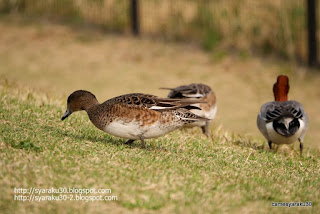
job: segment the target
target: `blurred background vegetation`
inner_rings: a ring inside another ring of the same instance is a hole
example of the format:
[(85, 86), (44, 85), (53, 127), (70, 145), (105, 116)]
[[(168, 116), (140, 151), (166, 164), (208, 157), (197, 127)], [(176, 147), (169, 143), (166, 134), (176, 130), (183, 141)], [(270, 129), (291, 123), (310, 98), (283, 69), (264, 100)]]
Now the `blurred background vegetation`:
[[(241, 0), (139, 0), (141, 36), (157, 37), (165, 40), (194, 42), (200, 45), (207, 51), (215, 50), (221, 50), (217, 55), (221, 57), (228, 51), (237, 50), (244, 58), (249, 54), (274, 54), (279, 57), (297, 62), (305, 62), (307, 58), (306, 0), (267, 0), (261, 1)], [(0, 13), (4, 16), (22, 16), (26, 21), (31, 20), (59, 22), (79, 27), (94, 28), (99, 30), (123, 33), (130, 33), (130, 0), (124, 0), (7, 0), (1, 0), (0, 5)]]

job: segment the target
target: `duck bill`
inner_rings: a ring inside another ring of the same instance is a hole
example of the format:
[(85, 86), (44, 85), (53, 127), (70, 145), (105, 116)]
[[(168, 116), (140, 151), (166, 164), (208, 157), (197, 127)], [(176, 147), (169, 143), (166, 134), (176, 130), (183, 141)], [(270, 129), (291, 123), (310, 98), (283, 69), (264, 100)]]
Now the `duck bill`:
[(71, 115), (71, 112), (67, 109), (65, 113), (64, 114), (61, 119), (62, 121), (67, 118), (67, 117)]

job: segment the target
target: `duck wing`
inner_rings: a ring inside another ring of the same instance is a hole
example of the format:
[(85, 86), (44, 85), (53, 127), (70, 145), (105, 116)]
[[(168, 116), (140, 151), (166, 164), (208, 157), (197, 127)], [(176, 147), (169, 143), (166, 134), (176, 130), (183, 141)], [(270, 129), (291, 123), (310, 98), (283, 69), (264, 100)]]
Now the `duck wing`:
[(204, 84), (192, 84), (188, 85), (184, 85), (174, 88), (160, 88), (163, 89), (170, 90), (169, 95), (168, 93), (168, 98), (200, 98), (205, 96), (211, 92), (212, 92), (212, 89), (208, 86)]
[(166, 98), (161, 98), (154, 95), (138, 93), (130, 93), (132, 94), (127, 94), (116, 97), (111, 99), (107, 101), (109, 104), (121, 104), (137, 106), (154, 110), (159, 111), (176, 110), (174, 109), (184, 108), (189, 110), (192, 109), (200, 109), (200, 108), (193, 106), (190, 105), (198, 103), (202, 103), (205, 101), (195, 100), (176, 99)]
[(282, 117), (290, 117), (294, 118), (301, 119), (307, 118), (306, 114), (304, 111), (302, 104), (296, 101), (292, 100), (288, 101), (280, 102), (277, 101), (271, 102), (266, 103), (261, 107), (259, 115), (264, 121), (268, 122), (280, 119)]

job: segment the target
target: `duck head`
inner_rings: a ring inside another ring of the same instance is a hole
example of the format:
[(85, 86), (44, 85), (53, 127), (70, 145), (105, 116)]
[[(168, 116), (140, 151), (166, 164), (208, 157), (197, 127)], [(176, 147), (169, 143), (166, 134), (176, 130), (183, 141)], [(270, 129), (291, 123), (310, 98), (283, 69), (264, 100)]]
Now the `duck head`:
[(98, 104), (99, 104), (95, 96), (91, 92), (83, 90), (77, 90), (70, 95), (67, 100), (67, 109), (63, 116), (62, 116), (61, 120), (64, 120), (74, 112), (83, 110), (87, 111), (90, 108)]

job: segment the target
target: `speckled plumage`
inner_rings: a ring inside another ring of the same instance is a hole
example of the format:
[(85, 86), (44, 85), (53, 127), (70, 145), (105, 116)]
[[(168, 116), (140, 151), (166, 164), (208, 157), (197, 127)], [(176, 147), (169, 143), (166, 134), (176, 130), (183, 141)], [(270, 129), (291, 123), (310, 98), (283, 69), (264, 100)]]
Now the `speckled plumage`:
[(181, 127), (186, 124), (193, 123), (199, 121), (206, 121), (206, 119), (194, 114), (187, 109), (197, 108), (190, 105), (200, 102), (197, 100), (190, 100), (176, 99), (160, 98), (153, 95), (137, 93), (122, 95), (108, 100), (101, 104), (97, 100), (93, 94), (87, 91), (79, 90), (71, 94), (68, 99), (68, 107), (66, 112), (62, 119), (63, 120), (75, 111), (84, 110), (86, 111), (92, 123), (101, 130), (116, 136), (129, 139), (128, 143), (132, 143), (133, 140), (140, 139), (142, 143), (144, 147), (144, 139), (158, 137)]
[(190, 111), (195, 114), (205, 118), (209, 120), (205, 121), (201, 121), (190, 124), (183, 125), (186, 127), (192, 127), (197, 126), (201, 127), (203, 132), (206, 136), (210, 136), (210, 125), (216, 114), (217, 109), (216, 98), (215, 94), (209, 86), (204, 84), (192, 84), (188, 85), (184, 85), (174, 88), (161, 88), (164, 89), (169, 89), (170, 91), (167, 98), (189, 99), (197, 99), (203, 103), (200, 103), (191, 105), (199, 108), (197, 109), (191, 109)]

